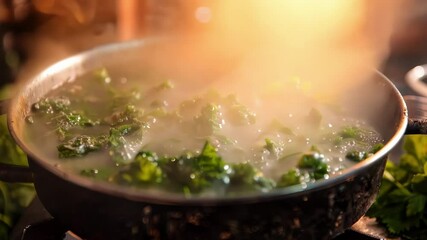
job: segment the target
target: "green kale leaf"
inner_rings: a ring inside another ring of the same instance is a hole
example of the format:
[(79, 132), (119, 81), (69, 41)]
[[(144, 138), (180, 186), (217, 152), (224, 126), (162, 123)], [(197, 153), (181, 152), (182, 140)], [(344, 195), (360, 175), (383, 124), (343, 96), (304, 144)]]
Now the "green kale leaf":
[(282, 175), (279, 179), (277, 183), (277, 186), (278, 188), (291, 186), (293, 185), (297, 185), (301, 183), (301, 175), (299, 170), (297, 169), (292, 169), (287, 172), (283, 174)]
[[(49, 98), (44, 98), (33, 104), (32, 109), (34, 113), (40, 112), (44, 114), (43, 118), (46, 124), (55, 126), (56, 133), (58, 134), (59, 140), (64, 141), (70, 134), (69, 132), (71, 128), (77, 127), (81, 128), (90, 127), (100, 124), (100, 121), (91, 119), (85, 113), (71, 110), (71, 101), (67, 97), (61, 96), (63, 97)], [(31, 115), (26, 118), (29, 123), (34, 123), (34, 119)]]
[(158, 162), (158, 158), (156, 154), (151, 152), (141, 151), (136, 156), (134, 160), (128, 167), (128, 169), (121, 171), (116, 178), (117, 178), (118, 183), (130, 185), (135, 186), (140, 186), (158, 184), (164, 182), (164, 176), (162, 170), (159, 166)]
[(224, 104), (223, 104), (226, 109), (225, 111), (231, 124), (236, 126), (249, 125), (254, 124), (256, 121), (256, 114), (252, 112), (244, 105), (240, 103), (235, 95), (229, 95), (223, 100)]
[(208, 142), (206, 142), (200, 154), (194, 160), (194, 166), (195, 170), (200, 172), (205, 177), (209, 179), (220, 179), (224, 175), (225, 171), (224, 167), (225, 163), (222, 158), (218, 154), (216, 148)]
[(60, 158), (72, 158), (84, 156), (90, 152), (96, 151), (101, 149), (106, 143), (106, 137), (104, 136), (94, 137), (83, 135), (77, 136), (65, 142), (58, 145), (57, 148)]
[(350, 160), (354, 162), (359, 162), (369, 157), (380, 150), (384, 145), (382, 143), (378, 143), (373, 146), (369, 152), (362, 151), (352, 150), (346, 153), (346, 159)]
[(69, 111), (69, 107), (71, 103), (69, 99), (65, 97), (60, 97), (56, 98), (44, 98), (40, 100), (32, 106), (32, 111), (37, 112), (42, 112), (46, 114), (52, 114), (60, 112), (67, 112)]
[(212, 104), (208, 104), (202, 108), (201, 111), (200, 115), (195, 118), (194, 121), (196, 129), (196, 134), (199, 136), (208, 136), (213, 134), (218, 131), (222, 127), (223, 121), (222, 115), (220, 110), (221, 106), (220, 105)]
[(114, 112), (113, 114), (105, 119), (104, 120), (107, 124), (111, 126), (115, 126), (127, 124), (136, 124), (140, 125), (142, 124), (142, 120), (144, 117), (143, 111), (135, 106), (131, 104), (127, 104), (122, 110)]
[(348, 152), (347, 151), (346, 157), (345, 155), (346, 159), (350, 160), (354, 162), (359, 162), (365, 159), (369, 156), (368, 153), (367, 153), (363, 151), (359, 151), (353, 150)]
[(349, 127), (344, 127), (339, 133), (340, 136), (345, 139), (346, 138), (360, 138), (362, 131), (361, 133), (361, 129), (358, 128), (353, 126), (347, 126)]
[[(134, 146), (139, 146), (141, 139), (139, 134), (142, 134), (141, 130), (141, 126), (136, 124), (126, 124), (117, 126), (110, 128), (109, 134), (107, 139), (108, 143), (109, 153), (113, 160), (117, 163), (126, 163), (130, 161), (128, 151), (128, 149), (134, 148)], [(126, 135), (130, 137), (134, 135), (138, 137), (133, 141), (125, 138)]]
[(248, 163), (241, 163), (237, 164), (230, 165), (232, 170), (230, 174), (230, 188), (232, 188), (230, 191), (233, 191), (233, 189), (239, 189), (236, 191), (269, 191), (275, 187), (275, 182), (268, 178), (262, 176), (262, 173), (250, 164)]
[(214, 146), (207, 142), (206, 141), (200, 154), (196, 155), (187, 154), (177, 158), (164, 158), (160, 159), (160, 165), (163, 171), (171, 182), (172, 183), (178, 184), (178, 188), (181, 188), (185, 193), (190, 194), (193, 192), (199, 192), (211, 186), (216, 182), (220, 184), (225, 184), (227, 177), (227, 168), (225, 162), (218, 154)]
[(312, 152), (304, 154), (302, 156), (298, 162), (297, 167), (309, 170), (310, 176), (316, 180), (321, 179), (323, 179), (329, 172), (328, 166), (325, 162), (325, 158), (324, 155), (316, 151), (312, 151)]

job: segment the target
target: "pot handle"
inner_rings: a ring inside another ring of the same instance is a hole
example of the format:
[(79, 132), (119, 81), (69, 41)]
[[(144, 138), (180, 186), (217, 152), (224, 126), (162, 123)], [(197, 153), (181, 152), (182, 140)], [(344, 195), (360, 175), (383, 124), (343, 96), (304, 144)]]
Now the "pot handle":
[(408, 117), (409, 115), (408, 123), (405, 134), (427, 134), (427, 97), (411, 95), (407, 95), (403, 97), (408, 109)]
[(421, 96), (415, 95), (409, 95), (403, 97), (407, 105), (409, 118), (408, 124), (405, 134), (427, 134), (427, 82), (425, 81), (427, 78), (427, 64), (419, 65), (413, 68), (407, 72), (405, 76), (405, 80), (409, 88)]
[[(33, 174), (29, 167), (25, 166), (16, 165), (5, 163), (1, 163), (0, 161), (0, 181), (8, 182), (12, 183), (17, 182), (24, 183), (33, 182)], [(6, 100), (0, 100), (0, 114), (2, 115), (6, 114), (9, 104), (9, 99), (4, 99)]]
[(422, 96), (423, 96), (427, 97), (427, 82), (425, 82), (425, 81), (427, 77), (427, 64), (423, 65), (419, 65), (413, 68), (407, 72), (405, 76), (405, 80), (409, 87), (415, 92)]
[(21, 183), (26, 183), (33, 182), (33, 174), (29, 167), (4, 163), (0, 163), (0, 181), (2, 181), (12, 183), (18, 182)]

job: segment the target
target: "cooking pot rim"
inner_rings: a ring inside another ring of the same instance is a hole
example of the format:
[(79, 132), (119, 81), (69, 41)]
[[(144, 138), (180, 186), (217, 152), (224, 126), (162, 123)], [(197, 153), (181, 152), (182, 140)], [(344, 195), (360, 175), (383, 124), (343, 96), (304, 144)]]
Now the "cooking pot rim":
[(407, 108), (402, 96), (398, 90), (390, 80), (378, 70), (374, 70), (375, 72), (391, 90), (393, 95), (398, 98), (399, 106), (402, 114), (400, 120), (397, 124), (397, 130), (383, 148), (368, 158), (344, 170), (342, 174), (304, 186), (298, 185), (273, 190), (269, 192), (261, 193), (247, 193), (237, 196), (223, 196), (219, 197), (205, 196), (197, 196), (189, 197), (182, 194), (147, 194), (145, 189), (134, 189), (103, 182), (99, 182), (74, 174), (67, 173), (45, 160), (35, 154), (25, 142), (16, 132), (16, 123), (14, 119), (19, 116), (24, 117), (26, 113), (22, 106), (22, 102), (26, 92), (31, 91), (30, 86), (36, 81), (42, 81), (44, 77), (48, 76), (52, 68), (56, 71), (75, 65), (80, 65), (82, 61), (88, 61), (99, 54), (106, 54), (118, 51), (122, 49), (129, 49), (147, 45), (156, 39), (143, 39), (141, 40), (132, 41), (121, 43), (115, 43), (102, 46), (80, 53), (60, 61), (47, 68), (35, 77), (21, 86), (17, 95), (12, 99), (8, 114), (8, 124), (11, 134), (17, 143), (28, 155), (30, 159), (30, 164), (37, 164), (64, 180), (71, 182), (79, 186), (110, 195), (135, 201), (140, 201), (170, 205), (223, 205), (241, 203), (247, 203), (265, 201), (270, 201), (276, 199), (287, 198), (305, 194), (314, 191), (319, 191), (341, 183), (352, 177), (356, 176), (366, 168), (384, 158), (398, 143), (403, 136), (408, 122)]

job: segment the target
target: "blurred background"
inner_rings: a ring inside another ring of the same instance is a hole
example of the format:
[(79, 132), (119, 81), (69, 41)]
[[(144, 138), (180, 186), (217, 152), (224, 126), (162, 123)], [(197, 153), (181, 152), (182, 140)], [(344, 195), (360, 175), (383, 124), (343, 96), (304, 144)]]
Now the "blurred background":
[[(210, 1), (194, 0), (78, 0), (0, 0), (0, 84), (14, 83), (18, 76), (31, 74), (62, 58), (91, 48), (98, 45), (148, 36), (180, 31), (184, 29), (197, 28), (203, 25), (203, 18), (208, 18), (210, 13), (198, 8), (193, 15), (194, 4), (202, 2), (206, 5)], [(403, 75), (411, 68), (427, 61), (427, 2), (422, 0), (413, 0), (400, 10), (403, 17), (395, 24), (390, 42), (390, 53), (381, 68), (384, 73), (395, 82), (398, 87), (403, 89), (403, 94), (411, 91), (404, 86)], [(367, 24), (376, 25), (376, 19), (369, 19)], [(382, 14), (378, 13), (378, 21), (382, 19)], [(191, 20), (195, 14), (199, 21)]]

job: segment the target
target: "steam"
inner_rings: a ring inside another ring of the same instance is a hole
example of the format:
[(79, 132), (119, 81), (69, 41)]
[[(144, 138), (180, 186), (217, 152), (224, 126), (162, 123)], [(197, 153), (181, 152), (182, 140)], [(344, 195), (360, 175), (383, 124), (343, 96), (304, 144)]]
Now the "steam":
[[(198, 75), (193, 81), (222, 90), (226, 89), (238, 95), (258, 115), (256, 129), (264, 129), (272, 119), (290, 120), (293, 129), (308, 129), (300, 119), (292, 116), (303, 116), (314, 106), (313, 102), (306, 101), (289, 88), (296, 88), (303, 91), (308, 95), (323, 102), (333, 102), (346, 93), (369, 80), (375, 69), (380, 68), (389, 51), (389, 42), (394, 26), (398, 20), (398, 10), (403, 1), (335, 0), (316, 1), (312, 0), (217, 0), (205, 5), (194, 5), (190, 11), (195, 22), (189, 29), (178, 31), (179, 39), (172, 47), (163, 50), (167, 53), (152, 60), (158, 64), (174, 70), (185, 76)], [(248, 149), (250, 144), (244, 145), (244, 141), (252, 141), (257, 138), (249, 135), (257, 131), (248, 131), (234, 134), (242, 149)], [(357, 111), (362, 105), (357, 98), (369, 97), (374, 100), (370, 91), (356, 95), (349, 110)], [(368, 120), (374, 107), (364, 112), (363, 120)], [(267, 161), (260, 164), (264, 171), (269, 169), (272, 165)], [(363, 108), (369, 107), (372, 102), (364, 101)], [(374, 99), (382, 102), (387, 101), (386, 97)], [(317, 134), (313, 130), (308, 136), (313, 137)], [(201, 77), (207, 73), (211, 74), (210, 78)], [(332, 125), (340, 123), (331, 121)], [(379, 111), (375, 111), (376, 117)]]
[[(231, 92), (245, 97), (244, 102), (251, 101), (250, 108), (265, 119), (265, 125), (278, 115), (278, 119), (292, 118), (282, 110), (285, 102), (299, 112), (304, 102), (293, 98), (287, 88), (291, 85), (320, 100), (327, 101), (363, 82), (367, 81), (375, 68), (380, 68), (389, 51), (389, 40), (398, 17), (398, 9), (403, 5), (403, 0), (326, 0), (322, 1), (310, 0), (168, 0), (174, 8), (174, 19), (164, 19), (168, 23), (161, 26), (173, 25), (179, 28), (163, 32), (167, 44), (152, 50), (144, 50), (141, 54), (150, 54), (145, 63), (191, 81), (190, 87), (199, 90), (201, 85), (205, 88), (227, 89)], [(41, 12), (52, 13), (66, 18), (68, 22), (84, 24), (96, 18), (96, 6), (104, 1), (91, 1), (87, 8), (79, 4), (83, 1), (63, 0), (33, 0), (35, 5)], [(40, 65), (40, 61), (46, 61), (46, 52), (56, 56), (49, 58), (57, 60), (69, 53), (70, 49), (61, 45), (55, 38), (45, 40), (42, 36), (34, 50), (33, 63)], [(129, 16), (120, 20), (119, 27), (134, 24), (125, 29), (115, 29), (116, 33), (127, 39), (134, 35), (130, 31), (135, 31), (136, 21), (140, 16)], [(58, 35), (74, 44), (79, 43), (83, 46), (72, 49), (84, 49), (86, 41), (82, 36), (59, 31)], [(150, 29), (150, 23), (147, 19), (143, 36), (138, 37), (151, 37), (159, 35), (157, 30)], [(164, 18), (157, 16), (150, 16), (150, 6), (146, 5), (147, 18), (159, 20)], [(109, 35), (107, 39), (98, 39), (99, 44), (118, 39)], [(183, 95), (190, 100), (194, 95), (186, 88)], [(54, 22), (50, 26), (57, 30), (61, 30), (61, 26)], [(168, 1), (147, 0), (147, 2), (161, 4)], [(48, 24), (43, 33), (52, 33)], [(267, 99), (264, 104), (258, 104), (257, 99)], [(245, 141), (245, 134), (236, 134)], [(112, 60), (123, 59), (118, 56), (112, 56)], [(91, 46), (96, 45), (92, 36)], [(123, 64), (130, 65), (136, 62), (128, 62)], [(161, 13), (171, 13), (162, 9)], [(130, 8), (118, 8), (124, 11)], [(129, 14), (138, 14), (137, 10)], [(173, 99), (171, 103), (180, 102)], [(151, 24), (156, 27), (162, 24)]]
[(31, 31), (21, 33), (17, 38), (21, 49), (25, 53), (24, 58), (17, 77), (17, 80), (22, 82), (31, 80), (37, 74), (56, 62), (96, 46), (113, 42), (117, 40), (112, 21), (114, 1), (110, 0), (101, 1), (99, 0), (32, 0), (27, 2), (29, 9), (34, 12), (36, 23)]
[(402, 1), (330, 0), (320, 2), (309, 0), (290, 1), (276, 0), (231, 0), (210, 1), (210, 5), (201, 5), (193, 6), (193, 16), (196, 23), (188, 33), (190, 44), (183, 45), (182, 53), (186, 56), (193, 56), (196, 60), (186, 57), (185, 60), (194, 65), (210, 65), (212, 69), (226, 69), (233, 68), (232, 74), (227, 75), (225, 82), (241, 82), (259, 90), (269, 82), (297, 80), (302, 82), (306, 91), (321, 98), (352, 88), (355, 84), (368, 78), (373, 69), (381, 67), (382, 61), (387, 57), (389, 41), (394, 25), (398, 19), (397, 10), (402, 5)]
[[(70, 34), (65, 33), (68, 24), (74, 29), (81, 28), (86, 31), (88, 25), (96, 20), (110, 18), (115, 14), (117, 19), (115, 33), (122, 39), (149, 37), (159, 34), (161, 28), (167, 36), (174, 35), (188, 38), (170, 50), (179, 55), (168, 54), (168, 58), (174, 58), (171, 65), (179, 65), (184, 61), (180, 58), (185, 55), (185, 61), (197, 68), (219, 72), (233, 69), (233, 81), (237, 81), (243, 76), (254, 85), (260, 82), (293, 79), (297, 78), (303, 81), (307, 81), (306, 88), (314, 94), (327, 95), (332, 91), (344, 91), (356, 82), (366, 78), (367, 69), (378, 68), (388, 53), (388, 42), (394, 26), (398, 19), (397, 9), (403, 5), (403, 0), (390, 1), (384, 0), (373, 1), (365, 0), (327, 0), (320, 2), (312, 0), (285, 1), (281, 0), (223, 0), (201, 1), (194, 0), (132, 1), (123, 1), (119, 2), (92, 0), (88, 1), (72, 0), (31, 0), (37, 11), (55, 16), (55, 21), (42, 26), (38, 38), (45, 39), (53, 33), (53, 37), (45, 41), (41, 41), (40, 45), (27, 43), (30, 50), (38, 61), (47, 58), (46, 54), (38, 54), (38, 48), (42, 52), (49, 51), (50, 55), (58, 55), (62, 58), (77, 52), (64, 45), (70, 44)], [(77, 33), (79, 41), (86, 43), (74, 48), (82, 50), (86, 47), (118, 40), (108, 31), (105, 37), (83, 36)], [(50, 45), (51, 51), (44, 45)], [(134, 29), (137, 26), (144, 29)]]
[[(386, 0), (326, 0), (321, 2), (312, 0), (232, 0), (215, 0), (209, 1), (187, 0), (173, 0), (137, 2), (141, 12), (146, 14), (145, 21), (138, 15), (138, 9), (127, 12), (120, 12), (130, 8), (108, 1), (107, 8), (117, 8), (115, 13), (119, 20), (114, 31), (110, 30), (99, 36), (92, 36), (92, 31), (88, 24), (103, 17), (96, 14), (112, 12), (104, 9), (100, 0), (92, 0), (84, 3), (80, 1), (51, 0), (47, 1), (31, 0), (38, 11), (59, 16), (55, 21), (51, 21), (41, 28), (41, 34), (27, 43), (31, 59), (20, 74), (26, 78), (31, 69), (39, 70), (60, 59), (93, 46), (115, 41), (125, 33), (126, 37), (150, 38), (164, 35), (170, 42), (150, 58), (150, 63), (185, 77), (190, 76), (191, 80), (207, 86), (211, 84), (217, 88), (230, 88), (250, 97), (252, 93), (264, 96), (281, 93), (290, 83), (301, 89), (311, 96), (327, 101), (339, 93), (345, 92), (361, 82), (367, 80), (373, 69), (380, 68), (382, 62), (388, 55), (389, 40), (394, 26), (399, 20), (398, 9), (403, 6), (403, 0), (390, 1)], [(80, 26), (83, 30), (74, 35), (64, 31), (60, 19), (71, 25), (74, 30)], [(132, 29), (140, 19), (143, 30)], [(132, 25), (125, 29), (119, 29), (128, 24)], [(127, 4), (136, 1), (122, 1)], [(164, 20), (165, 24), (157, 23)], [(127, 18), (120, 18), (127, 14)], [(138, 32), (126, 32), (133, 30)]]

